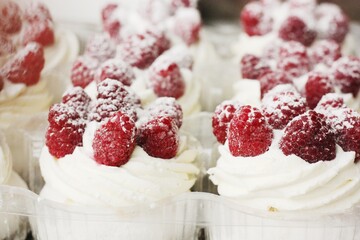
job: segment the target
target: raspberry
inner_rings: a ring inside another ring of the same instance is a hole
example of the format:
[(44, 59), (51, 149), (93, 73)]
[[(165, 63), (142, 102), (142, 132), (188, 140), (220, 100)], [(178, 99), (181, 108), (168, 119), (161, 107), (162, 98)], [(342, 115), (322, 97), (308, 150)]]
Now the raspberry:
[(190, 45), (198, 41), (199, 39), (200, 32), (201, 28), (201, 18), (199, 13), (197, 9), (191, 8), (180, 8), (176, 13), (175, 17), (174, 30), (175, 34), (179, 36), (187, 45)]
[(297, 156), (310, 163), (315, 163), (319, 161), (325, 161), (334, 159), (336, 155), (335, 140), (334, 136), (330, 128), (324, 119), (324, 115), (311, 110), (295, 118), (286, 126), (283, 137), (281, 138), (279, 146), (284, 154), (287, 155), (295, 154)]
[(65, 92), (62, 98), (62, 103), (63, 103), (74, 108), (76, 112), (78, 112), (81, 118), (86, 119), (87, 119), (88, 109), (91, 99), (84, 90), (83, 88), (79, 87), (75, 87), (70, 89)]
[(170, 3), (171, 12), (175, 13), (179, 8), (186, 8), (191, 7), (195, 8), (197, 3), (197, 0), (171, 0)]
[(147, 1), (143, 1), (143, 5), (140, 9), (140, 14), (149, 22), (153, 25), (157, 25), (161, 24), (165, 21), (170, 17), (170, 8), (169, 3), (168, 1), (158, 0), (145, 0)]
[(24, 15), (24, 19), (30, 23), (33, 23), (38, 21), (42, 22), (49, 21), (47, 20), (52, 21), (52, 17), (50, 12), (47, 6), (40, 2), (32, 2), (25, 10)]
[(104, 31), (108, 33), (111, 38), (116, 41), (118, 41), (120, 31), (121, 27), (121, 22), (119, 21), (120, 20), (115, 18), (111, 18), (103, 22), (103, 27)]
[(151, 117), (155, 117), (159, 116), (170, 117), (174, 120), (179, 129), (182, 125), (183, 117), (183, 113), (181, 105), (179, 103), (178, 104), (174, 98), (166, 97), (162, 97), (158, 98), (146, 108), (149, 112)]
[(261, 97), (262, 97), (269, 91), (276, 86), (282, 84), (292, 84), (292, 81), (290, 77), (285, 72), (279, 71), (272, 71), (264, 75), (259, 78), (261, 89)]
[(14, 83), (23, 83), (28, 86), (36, 84), (40, 79), (40, 75), (45, 63), (43, 47), (36, 43), (28, 43), (24, 48), (17, 52), (15, 56), (14, 56), (2, 67), (4, 77), (10, 81)]
[(105, 5), (101, 12), (102, 20), (104, 22), (111, 18), (112, 15), (118, 7), (118, 4), (114, 3), (110, 3), (106, 5)]
[(318, 103), (315, 109), (314, 110), (325, 115), (325, 116), (330, 115), (326, 113), (329, 111), (332, 112), (332, 109), (343, 108), (347, 107), (346, 106), (342, 97), (339, 95), (335, 93), (329, 93), (325, 95), (324, 95)]
[(231, 121), (230, 120), (229, 128), (227, 136), (229, 145), (229, 149), (233, 156), (237, 157), (238, 156), (247, 157), (256, 156), (262, 154), (268, 150), (270, 146), (272, 141), (273, 135), (272, 129), (259, 109), (247, 105), (240, 107), (239, 111), (236, 111)]
[(306, 100), (294, 89), (287, 87), (290, 85), (279, 85), (267, 93), (264, 97), (262, 103), (262, 109), (267, 120), (270, 125), (275, 129), (283, 129), (293, 118), (306, 112), (307, 108)]
[(37, 21), (33, 22), (26, 26), (25, 31), (23, 37), (23, 44), (25, 45), (29, 43), (30, 42), (36, 42), (44, 46), (47, 46), (51, 45), (55, 42), (55, 38), (53, 29), (52, 24), (49, 20), (44, 20), (46, 21)]
[(20, 7), (14, 2), (10, 0), (2, 0), (0, 4), (0, 20), (1, 18), (0, 25), (0, 32), (6, 33), (7, 34), (11, 34), (16, 33), (20, 31), (22, 26), (22, 20), (21, 22), (22, 13)]
[(311, 68), (310, 61), (307, 56), (303, 57), (299, 55), (294, 55), (296, 56), (282, 58), (278, 61), (277, 68), (284, 72), (286, 72), (288, 75), (296, 78), (309, 72)]
[(166, 36), (164, 32), (156, 28), (150, 28), (152, 29), (148, 30), (148, 34), (149, 34), (156, 38), (156, 43), (158, 50), (158, 55), (160, 55), (164, 52), (169, 49), (171, 45), (170, 41)]
[(269, 66), (257, 56), (249, 54), (245, 54), (241, 60), (241, 73), (243, 78), (252, 79), (258, 79), (263, 75), (270, 72), (271, 70)]
[(16, 51), (16, 47), (11, 39), (9, 38), (5, 35), (0, 34), (0, 57), (8, 55), (14, 53)]
[(245, 32), (250, 36), (264, 35), (268, 33), (272, 30), (272, 25), (273, 21), (265, 9), (265, 5), (263, 3), (254, 1), (247, 4), (246, 4), (241, 13), (241, 17), (240, 18), (242, 26)]
[(235, 112), (240, 108), (240, 103), (239, 103), (235, 101), (225, 101), (216, 107), (212, 120), (213, 133), (219, 143), (224, 144), (227, 138), (227, 135), (230, 122), (231, 121), (233, 117)]
[(101, 65), (98, 71), (99, 71), (99, 76), (96, 82), (100, 82), (108, 78), (109, 78), (120, 81), (123, 85), (130, 86), (134, 80), (135, 79), (135, 75), (132, 69), (128, 64), (123, 61), (119, 59), (109, 59)]
[(294, 41), (290, 41), (286, 42), (283, 42), (279, 47), (279, 57), (282, 58), (299, 57), (304, 58), (308, 58), (307, 49), (304, 45), (298, 42)]
[(320, 3), (315, 12), (315, 15), (317, 19), (317, 27), (320, 37), (320, 38), (324, 38), (336, 41), (340, 44), (343, 42), (346, 36), (349, 31), (349, 22), (348, 18), (345, 14), (336, 4), (328, 3)]
[(153, 90), (157, 96), (162, 97), (173, 97), (177, 99), (184, 95), (185, 89), (185, 82), (181, 74), (179, 66), (174, 62), (165, 57), (159, 57), (151, 66), (149, 69), (149, 77)]
[(336, 42), (332, 40), (327, 40), (326, 39), (315, 42), (310, 51), (310, 57), (312, 61), (314, 64), (318, 64), (322, 63), (330, 67), (333, 63), (334, 62), (341, 57), (341, 49), (340, 45)]
[(305, 87), (305, 93), (306, 99), (308, 104), (311, 109), (314, 109), (320, 100), (325, 94), (330, 93), (335, 91), (329, 78), (327, 74), (322, 73), (318, 72), (311, 72), (308, 76), (308, 78)]
[(73, 86), (79, 86), (83, 88), (84, 88), (95, 79), (95, 73), (99, 65), (99, 61), (96, 59), (89, 56), (84, 55), (79, 57), (78, 57), (73, 64), (71, 72), (71, 79)]
[(115, 45), (110, 38), (110, 37), (105, 34), (99, 34), (101, 35), (96, 35), (87, 43), (85, 51), (85, 55), (87, 55), (97, 59), (101, 62), (107, 61), (106, 60), (114, 57), (116, 53), (116, 47)]
[(74, 150), (76, 146), (82, 146), (82, 136), (84, 132), (85, 126), (85, 122), (81, 119), (79, 114), (75, 110), (75, 109), (64, 104), (55, 104), (50, 108), (48, 117), (49, 125), (46, 134), (46, 146), (48, 146), (50, 152), (54, 157), (59, 158), (63, 157), (68, 154), (71, 154)]
[(135, 123), (130, 117), (125, 114), (121, 112), (118, 112), (97, 130), (96, 130), (92, 146), (94, 150), (94, 157), (96, 161), (100, 164), (110, 166), (114, 166), (119, 167), (125, 164), (129, 161), (131, 155), (135, 148)]
[(151, 65), (152, 62), (158, 57), (159, 53), (159, 46), (158, 39), (151, 34), (146, 32), (142, 34), (137, 34), (131, 35), (127, 38), (125, 38), (122, 44), (120, 51), (120, 56), (127, 62), (132, 66), (137, 67), (141, 69), (144, 69)]
[(339, 59), (332, 65), (332, 68), (334, 77), (334, 81), (336, 85), (338, 85), (343, 93), (352, 93), (354, 97), (356, 97), (359, 91), (360, 87), (360, 59), (353, 57), (343, 57)]
[(108, 99), (117, 99), (123, 101), (121, 102), (126, 102), (134, 106), (139, 107), (141, 106), (140, 100), (136, 95), (129, 92), (127, 90), (124, 85), (120, 82), (116, 80), (110, 79), (106, 79), (98, 84), (97, 85), (97, 89), (98, 93), (97, 98)]
[(169, 159), (175, 157), (179, 146), (179, 140), (178, 129), (175, 122), (171, 117), (162, 116), (158, 116), (146, 123), (141, 126), (137, 137), (137, 141), (138, 145), (142, 147), (146, 153), (153, 157), (165, 159)]
[(317, 35), (315, 31), (308, 28), (308, 27), (304, 21), (300, 18), (296, 16), (289, 16), (284, 22), (281, 26), (279, 32), (279, 37), (285, 41), (296, 41), (301, 43), (306, 46), (310, 46), (314, 41)]
[(188, 48), (182, 45), (178, 46), (173, 47), (164, 53), (162, 56), (165, 56), (171, 60), (177, 63), (180, 68), (186, 68), (191, 70), (194, 62), (193, 57), (190, 52)]

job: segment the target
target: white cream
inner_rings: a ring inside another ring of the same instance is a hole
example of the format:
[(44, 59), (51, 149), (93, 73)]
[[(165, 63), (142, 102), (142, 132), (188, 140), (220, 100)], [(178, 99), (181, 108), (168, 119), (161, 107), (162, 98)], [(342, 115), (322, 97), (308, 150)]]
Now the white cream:
[(282, 134), (281, 131), (276, 130), (272, 145), (266, 153), (253, 157), (234, 157), (230, 152), (227, 144), (219, 146), (220, 157), (215, 168), (209, 169), (210, 178), (214, 184), (218, 185), (218, 191), (220, 195), (232, 198), (241, 205), (249, 208), (267, 211), (292, 212), (303, 213), (324, 213), (328, 214), (341, 212), (357, 205), (360, 201), (360, 165), (354, 163), (355, 152), (344, 152), (338, 145), (336, 151), (337, 151), (336, 158), (330, 161), (320, 161), (314, 164), (310, 164), (301, 158), (294, 155), (285, 156), (282, 152), (278, 145)]

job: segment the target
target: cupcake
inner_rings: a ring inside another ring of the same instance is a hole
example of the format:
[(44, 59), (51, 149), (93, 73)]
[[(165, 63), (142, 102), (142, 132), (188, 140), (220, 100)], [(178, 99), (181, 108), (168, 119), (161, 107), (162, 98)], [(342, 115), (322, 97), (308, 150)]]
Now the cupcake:
[[(327, 239), (322, 233), (327, 230), (333, 234), (332, 239), (353, 239), (357, 222), (356, 215), (360, 201), (359, 174), (360, 168), (358, 164), (359, 152), (360, 114), (345, 106), (342, 97), (324, 96), (314, 110), (309, 110), (307, 101), (290, 85), (279, 85), (266, 94), (262, 101), (261, 109), (247, 105), (242, 105), (236, 102), (227, 102), (218, 106), (213, 118), (213, 131), (219, 142), (219, 157), (216, 167), (209, 169), (210, 180), (218, 187), (218, 193), (230, 201), (239, 211), (235, 210), (227, 212), (232, 216), (225, 217), (226, 222), (217, 221), (218, 226), (209, 229), (210, 239), (255, 239), (263, 235), (263, 239), (281, 239), (285, 236), (289, 239), (304, 239), (311, 235), (315, 239)], [(230, 228), (220, 228), (219, 224), (230, 226)], [(352, 229), (344, 229), (347, 224)], [(341, 236), (341, 231), (347, 232)], [(245, 225), (237, 226), (240, 222)]]
[[(194, 226), (180, 230), (178, 225), (173, 232), (169, 232), (160, 224), (162, 216), (151, 210), (150, 206), (162, 206), (161, 202), (166, 201), (189, 191), (196, 181), (199, 171), (196, 161), (199, 149), (197, 141), (189, 135), (179, 132), (182, 122), (182, 113), (180, 105), (172, 98), (160, 98), (144, 109), (140, 108), (139, 99), (133, 94), (126, 90), (126, 86), (119, 81), (111, 79), (106, 79), (97, 85), (98, 93), (96, 100), (92, 100), (81, 87), (77, 87), (64, 94), (62, 103), (51, 106), (48, 117), (49, 125), (46, 135), (46, 145), (43, 149), (39, 160), (42, 175), (45, 181), (45, 185), (40, 194), (41, 199), (50, 200), (61, 204), (61, 209), (75, 206), (84, 209), (97, 209), (103, 211), (114, 220), (109, 223), (100, 223), (92, 229), (81, 227), (69, 232), (64, 229), (60, 222), (56, 225), (57, 231), (46, 229), (51, 227), (46, 224), (38, 230), (41, 240), (47, 233), (49, 239), (67, 239), (77, 236), (88, 236), (91, 240), (93, 234), (101, 236), (109, 236), (109, 239), (129, 238), (135, 236), (143, 238), (157, 239), (161, 236), (188, 237), (194, 235)], [(125, 220), (130, 216), (125, 213), (130, 209), (134, 211), (131, 216), (140, 229), (135, 230)], [(149, 224), (141, 225), (142, 221), (146, 221), (150, 216), (155, 226), (154, 230)], [(174, 219), (168, 219), (170, 223), (185, 214), (183, 209), (178, 214), (173, 215)], [(81, 222), (70, 220), (70, 225), (88, 224), (85, 220)], [(188, 215), (194, 220), (196, 216), (196, 211)], [(136, 210), (145, 208), (142, 213)], [(60, 210), (60, 214), (66, 214)]]
[[(0, 132), (0, 186), (10, 186), (18, 188), (22, 188), (27, 189), (26, 183), (19, 177), (17, 173), (13, 171), (12, 166), (12, 158), (11, 153), (7, 144), (4, 136), (2, 132)], [(25, 239), (28, 231), (27, 222), (23, 216), (0, 213), (0, 240), (13, 239)], [(0, 192), (2, 196), (3, 193)]]

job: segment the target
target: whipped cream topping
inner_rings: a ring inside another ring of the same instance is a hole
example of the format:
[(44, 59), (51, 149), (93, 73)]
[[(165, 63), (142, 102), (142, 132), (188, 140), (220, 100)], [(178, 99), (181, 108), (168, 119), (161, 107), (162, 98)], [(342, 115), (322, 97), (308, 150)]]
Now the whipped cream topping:
[(89, 123), (83, 136), (83, 147), (77, 147), (72, 154), (67, 155), (63, 158), (57, 159), (51, 156), (46, 145), (43, 149), (40, 158), (40, 165), (41, 171), (46, 183), (40, 195), (44, 198), (65, 203), (114, 208), (133, 206), (139, 204), (146, 204), (170, 197), (190, 190), (196, 180), (196, 175), (200, 172), (195, 163), (198, 150), (195, 143), (196, 142), (192, 137), (184, 135), (180, 137), (180, 144), (177, 155), (174, 158), (166, 160), (149, 156), (141, 147), (137, 146), (128, 162), (120, 167), (112, 167), (98, 164), (93, 158), (92, 141), (95, 131), (99, 125), (96, 123)]
[(341, 212), (357, 205), (360, 201), (360, 165), (354, 163), (355, 152), (344, 152), (338, 145), (336, 149), (337, 153), (335, 159), (330, 161), (320, 161), (314, 164), (310, 164), (301, 158), (294, 155), (285, 156), (279, 147), (279, 142), (283, 132), (275, 129), (273, 142), (269, 150), (263, 154), (253, 157), (236, 157), (232, 156), (228, 148), (227, 142), (223, 145), (219, 146), (220, 157), (218, 160), (216, 167), (209, 169), (210, 178), (217, 187), (219, 194), (233, 199), (241, 205), (249, 208), (267, 211), (271, 211), (305, 213), (319, 213), (328, 214)]
[(5, 141), (5, 137), (4, 136), (0, 134), (0, 185), (2, 184), (6, 184), (8, 181), (12, 172), (12, 162), (10, 150)]

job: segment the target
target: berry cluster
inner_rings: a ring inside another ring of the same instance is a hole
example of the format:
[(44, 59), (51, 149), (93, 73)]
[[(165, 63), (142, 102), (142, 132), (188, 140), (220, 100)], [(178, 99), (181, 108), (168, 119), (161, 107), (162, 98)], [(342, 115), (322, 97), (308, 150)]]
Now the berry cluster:
[(117, 80), (107, 78), (97, 84), (98, 95), (96, 99), (91, 100), (82, 87), (75, 87), (67, 91), (62, 98), (62, 103), (53, 105), (50, 110), (48, 118), (49, 124), (46, 135), (46, 144), (50, 152), (54, 157), (59, 158), (72, 153), (77, 146), (82, 146), (82, 138), (86, 127), (89, 122), (99, 122), (99, 126), (95, 133), (92, 145), (94, 152), (94, 159), (100, 164), (111, 166), (120, 166), (129, 161), (131, 155), (135, 148), (136, 144), (143, 148), (150, 156), (166, 159), (176, 156), (179, 144), (179, 135), (178, 131), (182, 124), (182, 110), (180, 105), (176, 102), (174, 98), (164, 97), (159, 98), (144, 109), (141, 108), (140, 101), (136, 95), (130, 92), (124, 84)]

